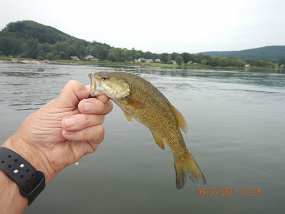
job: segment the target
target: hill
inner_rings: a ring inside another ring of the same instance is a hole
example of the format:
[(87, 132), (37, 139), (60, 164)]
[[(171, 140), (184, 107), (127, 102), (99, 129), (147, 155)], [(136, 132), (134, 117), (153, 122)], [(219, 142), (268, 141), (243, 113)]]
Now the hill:
[(33, 21), (20, 21), (9, 23), (0, 33), (0, 53), (9, 56), (24, 57), (40, 59), (70, 59), (70, 56), (77, 56), (81, 58), (89, 54), (94, 53), (94, 56), (102, 59), (106, 58), (107, 53), (111, 48), (109, 45), (97, 42), (90, 42), (80, 39), (76, 38), (65, 33), (55, 28), (49, 26), (43, 25)]
[[(194, 68), (199, 67), (208, 68), (213, 67), (240, 68), (244, 68), (247, 63), (254, 67), (259, 67), (269, 69), (275, 69), (280, 65), (284, 64), (285, 54), (285, 46), (274, 46), (234, 52), (209, 52), (202, 54), (191, 54), (186, 52), (182, 53), (163, 53), (159, 54), (150, 52), (144, 52), (139, 50), (113, 47), (107, 44), (94, 41), (91, 42), (76, 38), (50, 26), (48, 26), (32, 21), (20, 21), (9, 23), (0, 33), (0, 56), (8, 57), (31, 58), (41, 60), (80, 60), (85, 60), (106, 61), (130, 63), (147, 63), (156, 62), (155, 66), (172, 67), (172, 64), (176, 64), (175, 66), (181, 67), (181, 66)], [(267, 60), (260, 61), (247, 59), (282, 59), (278, 63)]]
[(52, 27), (43, 25), (32, 21), (23, 21), (19, 22), (14, 22), (7, 25), (2, 31), (2, 33), (6, 33), (12, 35), (15, 33), (14, 36), (19, 38), (19, 36), (23, 37), (27, 39), (32, 38), (37, 38), (40, 43), (44, 43), (53, 44), (57, 42), (62, 42), (66, 40), (70, 41), (77, 40), (76, 38), (62, 32)]
[(265, 46), (267, 47), (263, 47), (257, 48), (244, 50), (238, 51), (223, 51), (207, 52), (203, 52), (203, 54), (218, 57), (216, 56), (232, 57), (241, 59), (246, 60), (270, 60), (277, 61), (284, 60), (285, 58), (285, 46)]

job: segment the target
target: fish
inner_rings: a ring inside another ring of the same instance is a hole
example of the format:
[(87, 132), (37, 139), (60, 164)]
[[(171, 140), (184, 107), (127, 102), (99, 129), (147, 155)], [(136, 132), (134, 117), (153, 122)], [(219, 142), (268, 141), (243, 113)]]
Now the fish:
[(193, 156), (187, 148), (186, 144), (182, 135), (181, 131), (186, 133), (188, 129), (187, 123), (183, 116), (169, 101), (155, 86), (148, 81), (138, 75), (125, 72), (107, 71), (109, 72), (101, 72), (91, 73), (88, 75), (90, 80), (90, 97), (95, 97), (101, 94), (105, 94), (117, 105), (122, 109), (126, 119), (130, 122), (135, 119), (149, 129), (158, 147), (165, 151), (165, 144), (168, 145), (173, 155), (176, 178), (176, 185), (177, 189), (182, 189), (185, 185), (187, 176), (195, 183), (199, 185), (206, 185), (206, 180), (202, 172)]

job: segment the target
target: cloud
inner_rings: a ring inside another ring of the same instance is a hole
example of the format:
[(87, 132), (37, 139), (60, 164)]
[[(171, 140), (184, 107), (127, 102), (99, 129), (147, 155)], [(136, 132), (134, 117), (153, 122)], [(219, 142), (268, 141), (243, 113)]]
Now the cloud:
[(236, 50), (273, 44), (284, 44), (285, 32), (284, 28), (285, 20), (284, 12), (285, 2), (281, 0), (238, 0), (202, 0), (198, 1), (188, 0), (165, 1), (159, 0), (154, 1), (150, 0), (139, 1), (131, 0), (106, 0), (102, 1), (86, 0), (41, 0), (2, 0), (0, 11), (0, 27), (2, 28), (11, 21), (24, 20), (32, 20), (55, 27), (71, 35), (90, 41), (104, 42), (117, 47), (133, 48), (158, 52), (184, 52), (196, 52), (210, 50)]

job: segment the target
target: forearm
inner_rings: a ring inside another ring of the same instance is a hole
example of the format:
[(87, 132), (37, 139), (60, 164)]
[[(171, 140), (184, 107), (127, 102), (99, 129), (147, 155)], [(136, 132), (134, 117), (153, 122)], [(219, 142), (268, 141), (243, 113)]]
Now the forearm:
[(19, 189), (16, 183), (15, 183), (9, 178), (1, 171), (0, 172), (0, 213), (11, 214), (18, 214), (23, 213), (24, 209), (26, 208), (28, 203), (27, 199), (20, 195)]
[[(28, 204), (27, 198), (23, 197), (20, 193), (18, 185), (1, 170), (0, 171), (0, 213), (11, 214), (16, 214), (23, 213)], [(31, 147), (26, 144), (18, 139), (15, 144), (12, 140), (13, 136), (7, 140), (4, 144), (0, 145), (1, 147), (5, 147), (15, 152), (21, 156), (27, 161), (34, 167), (38, 170), (43, 171), (45, 175), (50, 175), (43, 169), (46, 169), (40, 160), (38, 156), (40, 156), (39, 153), (35, 154), (36, 152), (31, 149)], [(51, 176), (45, 176), (50, 180)]]

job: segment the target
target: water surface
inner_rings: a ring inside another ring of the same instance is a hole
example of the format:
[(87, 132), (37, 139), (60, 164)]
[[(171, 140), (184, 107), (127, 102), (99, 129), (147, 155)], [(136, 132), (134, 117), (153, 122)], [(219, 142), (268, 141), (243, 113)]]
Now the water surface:
[[(155, 144), (149, 131), (136, 122), (128, 124), (119, 108), (115, 107), (113, 111), (106, 119), (105, 124), (106, 134), (104, 142), (96, 153), (82, 159), (77, 166), (71, 166), (66, 169), (48, 185), (46, 189), (26, 212), (27, 214), (46, 213), (98, 213), (102, 214), (113, 213), (165, 213), (280, 213), (284, 212), (285, 172), (285, 75), (281, 74), (210, 70), (187, 70), (140, 68), (116, 68), (114, 69), (137, 73), (157, 86), (162, 92), (184, 115), (189, 125), (189, 132), (183, 136), (188, 146), (206, 177), (205, 193), (197, 186), (188, 180), (186, 186), (180, 191), (176, 189), (172, 155), (169, 150), (163, 152)], [(70, 65), (23, 65), (0, 62), (0, 110), (1, 114), (0, 127), (2, 143), (12, 134), (23, 118), (57, 95), (66, 82), (72, 78), (88, 84), (88, 73), (101, 70), (109, 70), (115, 68)]]

